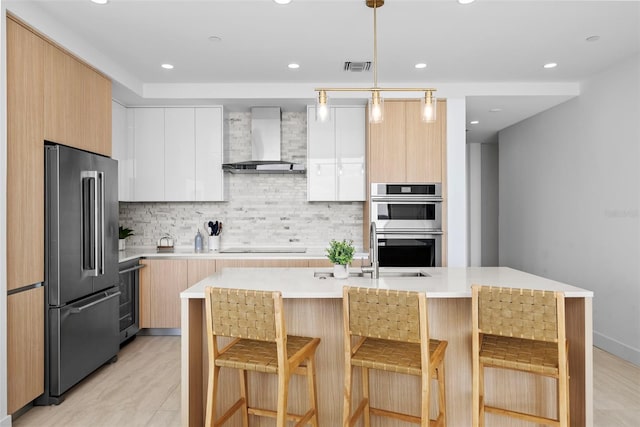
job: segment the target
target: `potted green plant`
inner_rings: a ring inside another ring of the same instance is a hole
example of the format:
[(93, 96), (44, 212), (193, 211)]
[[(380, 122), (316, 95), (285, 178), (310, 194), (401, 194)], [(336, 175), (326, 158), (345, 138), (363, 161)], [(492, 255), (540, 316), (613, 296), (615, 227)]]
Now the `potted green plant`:
[(124, 250), (126, 249), (125, 239), (130, 236), (134, 235), (133, 231), (132, 229), (121, 226), (119, 226), (119, 250), (123, 251)]
[(355, 248), (352, 240), (346, 240), (338, 241), (332, 238), (329, 248), (326, 248), (327, 256), (334, 265), (334, 277), (340, 279), (347, 278), (349, 274), (348, 269), (349, 265), (353, 259)]

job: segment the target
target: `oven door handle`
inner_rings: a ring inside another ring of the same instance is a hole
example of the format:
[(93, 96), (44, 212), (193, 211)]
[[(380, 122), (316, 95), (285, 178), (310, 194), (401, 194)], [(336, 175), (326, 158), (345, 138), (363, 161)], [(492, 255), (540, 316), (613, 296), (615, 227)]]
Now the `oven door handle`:
[(387, 196), (382, 197), (378, 196), (371, 196), (371, 203), (393, 203), (416, 204), (435, 203), (439, 203), (444, 200), (440, 197), (425, 197), (423, 196), (417, 197), (397, 196), (399, 197)]
[(142, 269), (143, 268), (147, 266), (145, 264), (141, 264), (124, 270), (119, 271), (119, 274), (124, 274)]
[(440, 235), (444, 234), (442, 230), (418, 230), (396, 229), (378, 229), (377, 234), (378, 236), (383, 235), (390, 235), (396, 237), (398, 236), (403, 237), (408, 236), (412, 236), (411, 238), (415, 238), (414, 236), (421, 236)]

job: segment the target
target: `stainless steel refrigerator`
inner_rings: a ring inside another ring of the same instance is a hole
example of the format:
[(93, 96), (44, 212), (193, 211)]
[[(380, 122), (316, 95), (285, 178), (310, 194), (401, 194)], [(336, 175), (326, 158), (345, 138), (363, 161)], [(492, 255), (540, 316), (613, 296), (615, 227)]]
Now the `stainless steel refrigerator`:
[(45, 247), (46, 327), (45, 394), (35, 403), (42, 404), (60, 403), (64, 393), (106, 362), (116, 360), (119, 349), (118, 230), (117, 160), (64, 146), (46, 144), (45, 149)]

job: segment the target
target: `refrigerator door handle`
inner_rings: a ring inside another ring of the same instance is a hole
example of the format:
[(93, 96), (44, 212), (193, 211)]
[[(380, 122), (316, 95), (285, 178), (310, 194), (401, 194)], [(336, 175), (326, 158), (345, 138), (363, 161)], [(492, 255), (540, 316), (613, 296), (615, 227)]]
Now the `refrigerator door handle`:
[(81, 313), (85, 310), (102, 303), (108, 300), (116, 297), (120, 295), (122, 291), (117, 291), (117, 292), (109, 294), (104, 297), (85, 305), (78, 307), (74, 307), (70, 309), (70, 313), (73, 314), (77, 314)]
[(96, 210), (98, 214), (98, 218), (99, 230), (97, 230), (98, 240), (96, 244), (97, 275), (104, 275), (105, 259), (105, 191), (104, 172), (100, 171), (97, 174), (97, 183), (96, 187), (99, 191), (96, 200)]
[(97, 171), (81, 171), (83, 205), (82, 206), (82, 238), (83, 248), (83, 270), (87, 271), (90, 276), (98, 276), (99, 272), (99, 265), (98, 236), (97, 229), (99, 225), (98, 192), (99, 179)]

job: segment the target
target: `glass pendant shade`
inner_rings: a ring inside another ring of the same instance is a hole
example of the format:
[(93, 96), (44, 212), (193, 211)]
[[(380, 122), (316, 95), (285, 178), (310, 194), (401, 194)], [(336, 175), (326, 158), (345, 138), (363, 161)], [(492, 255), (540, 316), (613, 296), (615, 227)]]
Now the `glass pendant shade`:
[(434, 97), (432, 91), (427, 91), (424, 98), (421, 103), (421, 117), (423, 122), (432, 123), (436, 121), (437, 115), (437, 98)]
[(383, 121), (384, 113), (384, 102), (381, 96), (379, 91), (373, 91), (372, 96), (369, 102), (369, 122), (373, 124), (380, 123)]
[(316, 121), (325, 122), (329, 119), (329, 109), (328, 100), (327, 96), (326, 91), (319, 91), (318, 98), (316, 104)]

